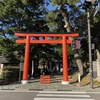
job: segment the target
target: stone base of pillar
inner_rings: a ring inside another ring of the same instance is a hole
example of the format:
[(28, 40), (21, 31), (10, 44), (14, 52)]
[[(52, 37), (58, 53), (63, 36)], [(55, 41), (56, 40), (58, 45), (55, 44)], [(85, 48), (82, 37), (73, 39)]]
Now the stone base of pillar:
[(33, 77), (29, 78), (32, 80), (35, 78)]
[(21, 83), (24, 84), (28, 84), (30, 82), (27, 80), (22, 80)]
[(67, 85), (69, 85), (69, 81), (62, 81), (62, 84)]

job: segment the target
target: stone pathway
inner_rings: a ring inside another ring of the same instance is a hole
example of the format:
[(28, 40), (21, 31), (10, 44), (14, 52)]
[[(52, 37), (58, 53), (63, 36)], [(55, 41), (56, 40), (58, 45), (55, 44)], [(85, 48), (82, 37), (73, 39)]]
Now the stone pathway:
[(61, 84), (62, 80), (62, 75), (54, 75), (56, 76), (51, 76), (51, 79), (50, 84), (40, 84), (40, 79), (38, 78), (33, 80), (29, 80), (29, 83), (27, 84), (21, 84), (21, 82), (14, 82), (10, 84), (6, 85), (2, 85), (0, 86), (0, 90), (31, 90), (29, 91), (37, 90), (41, 91), (42, 90), (52, 90), (55, 91), (53, 90), (58, 91), (99, 91), (100, 93), (100, 87), (94, 87), (94, 89), (90, 88), (90, 87), (89, 83), (88, 85), (83, 85), (82, 83), (82, 85), (78, 83), (74, 83), (74, 78), (73, 77), (69, 77), (69, 81), (72, 82), (68, 85), (63, 85)]

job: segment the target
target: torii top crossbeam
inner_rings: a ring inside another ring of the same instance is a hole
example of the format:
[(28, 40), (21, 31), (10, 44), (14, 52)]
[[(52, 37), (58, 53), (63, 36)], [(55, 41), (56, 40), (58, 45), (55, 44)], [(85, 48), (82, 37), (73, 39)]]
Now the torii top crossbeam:
[[(52, 44), (53, 43), (58, 44), (62, 44), (63, 43), (62, 39), (58, 40), (51, 40), (47, 38), (50, 37), (64, 37), (62, 36), (69, 37), (75, 37), (79, 35), (78, 33), (66, 33), (68, 34), (64, 33), (57, 33), (59, 34), (55, 33), (35, 33), (27, 32), (29, 33), (25, 32), (15, 32), (16, 37), (17, 36), (24, 37), (26, 36), (27, 38), (27, 36), (32, 37), (44, 37), (44, 39), (42, 40), (31, 40), (30, 38), (30, 43), (34, 43), (43, 44)], [(16, 40), (16, 43), (26, 43), (26, 39), (22, 40)], [(67, 44), (71, 44), (72, 41), (67, 39), (66, 42)]]
[(76, 32), (71, 33), (73, 32), (63, 33), (59, 33), (51, 32), (53, 33), (45, 32), (47, 33), (42, 32), (44, 33), (32, 32), (15, 32), (15, 35), (18, 36), (33, 36), (38, 37), (42, 36), (46, 37), (44, 36), (50, 37), (48, 36), (53, 37), (62, 37), (60, 36), (72, 37), (79, 36), (79, 34), (80, 33)]

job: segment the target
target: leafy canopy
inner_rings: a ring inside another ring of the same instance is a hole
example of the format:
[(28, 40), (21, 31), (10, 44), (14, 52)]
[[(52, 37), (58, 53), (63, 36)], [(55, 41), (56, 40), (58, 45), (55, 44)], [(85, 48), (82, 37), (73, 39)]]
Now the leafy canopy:
[(69, 4), (73, 5), (80, 1), (81, 0), (51, 0), (51, 2), (53, 6), (57, 4), (59, 5), (60, 4)]

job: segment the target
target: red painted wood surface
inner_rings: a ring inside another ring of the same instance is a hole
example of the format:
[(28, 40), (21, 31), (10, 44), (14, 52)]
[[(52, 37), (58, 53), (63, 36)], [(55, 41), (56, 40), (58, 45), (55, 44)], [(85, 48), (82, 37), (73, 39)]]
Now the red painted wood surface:
[(50, 75), (40, 75), (40, 84), (50, 84)]
[[(72, 42), (73, 41), (66, 39), (69, 37), (76, 37), (80, 34), (78, 33), (71, 33), (73, 34), (69, 33), (70, 34), (66, 33), (31, 33), (19, 32), (15, 32), (15, 35), (21, 37), (26, 37), (26, 39), (22, 40), (16, 40), (16, 43), (24, 43), (26, 44), (25, 51), (24, 65), (23, 76), (23, 80), (26, 80), (27, 82), (28, 78), (28, 71), (29, 59), (29, 55), (30, 45), (31, 43), (36, 44), (53, 44), (51, 43), (56, 44), (62, 44), (62, 49), (63, 57), (62, 62), (63, 60), (62, 66), (63, 64), (63, 81), (66, 82), (68, 81), (68, 70), (67, 55), (67, 44), (71, 44)], [(50, 84), (50, 76), (45, 76), (47, 77), (43, 76), (40, 76), (40, 83), (42, 84), (44, 82), (48, 82), (46, 83)], [(44, 37), (44, 40), (32, 40), (31, 37)], [(59, 40), (49, 40), (48, 37), (61, 37), (61, 39)]]

